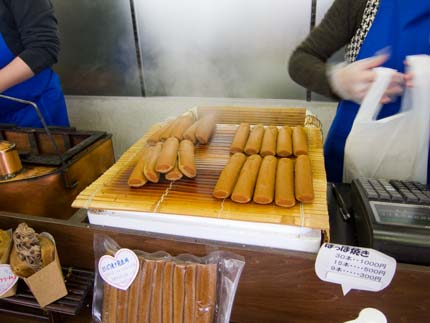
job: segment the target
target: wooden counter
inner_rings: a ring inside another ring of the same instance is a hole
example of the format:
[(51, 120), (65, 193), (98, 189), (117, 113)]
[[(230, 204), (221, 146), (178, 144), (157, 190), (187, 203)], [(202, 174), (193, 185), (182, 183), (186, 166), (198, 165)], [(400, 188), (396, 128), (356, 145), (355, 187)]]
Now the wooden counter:
[(340, 285), (323, 282), (317, 278), (314, 270), (315, 254), (242, 246), (162, 235), (115, 228), (94, 226), (82, 223), (80, 219), (72, 218), (68, 221), (17, 215), (0, 212), (0, 229), (14, 228), (24, 220), (38, 232), (45, 231), (50, 232), (56, 240), (62, 265), (80, 267), (86, 269), (94, 269), (93, 249), (92, 244), (94, 234), (106, 234), (116, 240), (121, 246), (134, 249), (143, 249), (149, 252), (164, 250), (174, 255), (182, 253), (190, 253), (201, 256), (215, 250), (227, 250), (244, 256), (246, 262), (235, 300), (231, 320), (238, 323), (265, 322), (343, 322), (355, 318), (360, 310), (365, 307), (374, 307), (385, 313), (389, 322), (428, 322), (430, 310), (430, 267), (398, 264), (397, 271), (390, 286), (378, 293), (352, 290), (344, 297)]

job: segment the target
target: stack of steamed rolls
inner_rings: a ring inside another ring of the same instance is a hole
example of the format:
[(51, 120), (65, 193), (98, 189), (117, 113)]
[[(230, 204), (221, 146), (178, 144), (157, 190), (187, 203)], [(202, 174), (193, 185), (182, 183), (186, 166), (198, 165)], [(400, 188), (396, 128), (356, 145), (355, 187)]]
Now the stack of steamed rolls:
[(128, 290), (120, 290), (104, 282), (102, 317), (102, 323), (146, 322), (199, 323), (213, 323), (217, 299), (217, 264), (205, 264), (187, 261), (180, 261), (173, 259), (151, 259), (139, 254), (139, 272)]
[(215, 115), (211, 114), (195, 120), (193, 113), (186, 113), (168, 122), (149, 137), (141, 155), (128, 180), (129, 187), (142, 187), (148, 182), (157, 183), (160, 179), (160, 175), (164, 174), (165, 179), (172, 181), (180, 180), (184, 176), (190, 178), (194, 178), (197, 174), (194, 151), (196, 143), (207, 144), (215, 131), (216, 125)]

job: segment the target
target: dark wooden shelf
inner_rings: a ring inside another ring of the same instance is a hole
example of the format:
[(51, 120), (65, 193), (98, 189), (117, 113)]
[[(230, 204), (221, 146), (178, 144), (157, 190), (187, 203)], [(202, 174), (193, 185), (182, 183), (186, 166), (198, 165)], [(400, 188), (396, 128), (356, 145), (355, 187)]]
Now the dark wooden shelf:
[[(73, 220), (68, 221), (0, 212), (0, 229), (15, 228), (21, 222), (25, 221), (38, 232), (48, 232), (54, 235), (61, 262), (65, 266), (74, 266), (94, 271), (93, 239), (95, 234), (107, 235), (112, 238), (122, 247), (153, 252), (163, 250), (173, 255), (187, 253), (202, 256), (216, 250), (233, 252), (243, 256), (246, 263), (238, 287), (232, 311), (231, 321), (241, 323), (267, 323), (290, 322), (298, 323), (343, 322), (354, 319), (364, 307), (375, 307), (385, 314), (389, 322), (428, 322), (430, 307), (430, 299), (428, 295), (430, 288), (430, 267), (398, 263), (396, 273), (390, 285), (379, 293), (352, 290), (344, 297), (340, 285), (325, 282), (318, 279), (314, 270), (316, 254), (243, 245), (152, 233), (141, 231), (98, 226)], [(91, 310), (87, 307), (85, 319), (75, 322), (84, 323), (92, 322), (89, 316)], [(337, 229), (343, 232), (347, 224), (340, 220)], [(77, 317), (65, 316), (67, 323)]]
[(48, 305), (44, 308), (41, 308), (26, 284), (21, 280), (19, 280), (17, 291), (15, 295), (11, 297), (0, 299), (0, 312), (11, 314), (15, 314), (31, 318), (46, 319), (52, 322), (56, 322), (63, 315), (75, 316), (81, 311), (86, 299), (93, 287), (94, 279), (94, 273), (91, 271), (83, 270), (70, 267), (71, 268), (63, 268), (63, 275), (64, 273), (66, 287), (68, 291), (68, 295)]

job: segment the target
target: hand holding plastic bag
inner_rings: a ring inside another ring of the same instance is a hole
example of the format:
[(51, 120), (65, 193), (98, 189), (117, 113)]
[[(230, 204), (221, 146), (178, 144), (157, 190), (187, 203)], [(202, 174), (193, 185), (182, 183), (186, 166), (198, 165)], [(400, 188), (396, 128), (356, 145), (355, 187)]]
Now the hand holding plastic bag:
[[(334, 92), (342, 99), (349, 100), (360, 104), (363, 100), (377, 76), (374, 68), (378, 67), (384, 63), (389, 56), (385, 54), (356, 61), (350, 64), (340, 64), (335, 66), (330, 73), (329, 79)], [(381, 103), (387, 103), (403, 93), (404, 77), (402, 73), (393, 73), (390, 83), (381, 99)]]
[(367, 177), (418, 181), (425, 184), (427, 177), (427, 169), (429, 138), (430, 106), (430, 56), (423, 55), (408, 57), (409, 72), (414, 75), (414, 87), (407, 89), (403, 98), (401, 110), (398, 114), (383, 119), (375, 120), (381, 108), (380, 101), (390, 84), (392, 76), (397, 72), (386, 68), (379, 68), (375, 69), (377, 76), (376, 80), (369, 90), (359, 110), (350, 133), (347, 139), (345, 147), (343, 176), (344, 182), (350, 182), (355, 178), (362, 176)]

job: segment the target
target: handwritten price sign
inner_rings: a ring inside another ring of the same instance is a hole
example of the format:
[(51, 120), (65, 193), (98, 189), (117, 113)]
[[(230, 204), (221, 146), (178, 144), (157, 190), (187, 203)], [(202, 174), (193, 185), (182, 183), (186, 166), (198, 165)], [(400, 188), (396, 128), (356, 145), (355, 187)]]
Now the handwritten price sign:
[(316, 260), (315, 267), (316, 274), (321, 280), (334, 283), (341, 284), (344, 296), (352, 289), (372, 291), (380, 291), (390, 284), (396, 270), (396, 260), (393, 258), (373, 249), (351, 246), (341, 245), (330, 243), (326, 243), (321, 247)]

